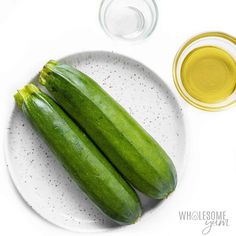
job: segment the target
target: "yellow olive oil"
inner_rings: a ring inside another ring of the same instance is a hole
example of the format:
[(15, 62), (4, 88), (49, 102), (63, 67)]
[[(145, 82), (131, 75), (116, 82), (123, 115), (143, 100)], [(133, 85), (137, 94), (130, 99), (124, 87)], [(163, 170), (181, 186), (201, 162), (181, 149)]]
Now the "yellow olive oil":
[(226, 99), (235, 91), (236, 83), (236, 62), (234, 58), (227, 52), (223, 49), (213, 46), (203, 46), (193, 50), (188, 54), (183, 62), (181, 69), (181, 77), (183, 85), (187, 92), (191, 96), (199, 101), (206, 103), (217, 103)]

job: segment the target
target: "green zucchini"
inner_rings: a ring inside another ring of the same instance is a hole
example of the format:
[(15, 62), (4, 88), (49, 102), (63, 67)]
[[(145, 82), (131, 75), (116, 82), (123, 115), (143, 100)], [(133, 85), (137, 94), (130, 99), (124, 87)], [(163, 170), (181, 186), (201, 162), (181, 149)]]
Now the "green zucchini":
[(56, 154), (58, 158), (64, 167), (80, 187), (97, 206), (103, 212), (115, 221), (121, 224), (130, 224), (135, 222), (141, 216), (141, 207), (139, 199), (134, 191), (124, 180), (90, 140), (64, 112), (50, 97), (39, 90), (40, 89), (31, 83), (16, 93), (15, 98), (18, 105), (35, 127), (41, 134), (49, 146)]
[(85, 74), (70, 66), (54, 61), (50, 61), (44, 67), (39, 76), (39, 82), (47, 88), (47, 89), (64, 109), (78, 124), (87, 134), (125, 178), (137, 189), (150, 197), (157, 199), (162, 199), (167, 197), (175, 189), (177, 182), (177, 174), (173, 163), (166, 153), (161, 147), (133, 118), (110, 96), (93, 80)]

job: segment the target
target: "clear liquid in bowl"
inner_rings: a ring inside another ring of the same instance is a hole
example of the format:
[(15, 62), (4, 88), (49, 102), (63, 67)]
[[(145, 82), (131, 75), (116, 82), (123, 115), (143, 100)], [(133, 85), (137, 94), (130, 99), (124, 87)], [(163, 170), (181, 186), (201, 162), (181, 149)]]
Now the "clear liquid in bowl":
[(157, 8), (155, 2), (151, 0), (150, 1), (138, 0), (103, 0), (100, 10), (100, 21), (102, 26), (105, 31), (109, 36), (119, 38), (125, 40), (138, 40), (143, 39), (150, 35), (153, 31), (156, 25), (158, 12), (157, 13)]

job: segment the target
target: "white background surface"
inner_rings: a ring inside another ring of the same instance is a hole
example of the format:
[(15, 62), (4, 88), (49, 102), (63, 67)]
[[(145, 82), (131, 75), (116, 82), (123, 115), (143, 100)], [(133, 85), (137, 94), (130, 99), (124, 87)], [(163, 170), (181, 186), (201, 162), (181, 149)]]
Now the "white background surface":
[[(175, 200), (166, 206), (165, 213), (156, 218), (150, 218), (143, 224), (137, 224), (119, 231), (113, 231), (105, 235), (121, 235), (140, 234), (165, 236), (169, 235), (200, 235), (203, 228), (203, 222), (197, 221), (179, 221), (179, 211), (190, 210), (195, 211), (211, 210), (226, 211), (230, 227), (214, 227), (209, 235), (219, 235), (230, 236), (236, 234), (236, 192), (235, 188), (236, 172), (236, 148), (235, 139), (236, 127), (235, 123), (236, 107), (226, 111), (217, 113), (209, 113), (198, 110), (183, 102), (177, 93), (172, 80), (172, 63), (175, 54), (184, 41), (196, 34), (206, 31), (223, 31), (236, 36), (236, 24), (236, 0), (158, 0), (158, 6), (160, 15), (156, 30), (150, 38), (144, 42), (133, 44), (122, 43), (113, 41), (104, 34), (99, 25), (98, 16), (99, 0), (37, 0), (0, 0), (0, 75), (1, 87), (0, 96), (1, 125), (0, 140), (2, 144), (4, 140), (3, 134), (8, 116), (8, 104), (16, 89), (21, 87), (50, 59), (56, 59), (77, 52), (91, 50), (105, 50), (114, 51), (135, 58), (155, 71), (170, 87), (182, 103), (186, 120), (188, 139), (187, 146), (186, 165), (184, 175), (175, 193)], [(10, 180), (4, 160), (3, 150), (1, 148), (0, 171), (0, 210), (0, 235), (54, 235), (61, 236), (74, 234), (53, 226), (43, 220), (30, 210), (18, 196)]]

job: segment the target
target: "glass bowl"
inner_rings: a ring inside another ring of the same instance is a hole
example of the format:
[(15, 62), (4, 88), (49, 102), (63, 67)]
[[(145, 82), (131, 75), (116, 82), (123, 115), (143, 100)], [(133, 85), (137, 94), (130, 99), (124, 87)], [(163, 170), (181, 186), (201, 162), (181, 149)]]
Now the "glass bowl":
[(185, 59), (189, 54), (191, 52), (195, 49), (200, 47), (209, 46), (214, 46), (222, 49), (230, 54), (235, 60), (235, 67), (236, 65), (236, 38), (227, 34), (220, 32), (209, 32), (207, 33), (203, 33), (194, 37), (185, 43), (178, 52), (175, 58), (173, 66), (173, 76), (175, 85), (178, 91), (183, 98), (190, 104), (197, 108), (207, 111), (217, 111), (222, 110), (236, 103), (236, 89), (227, 99), (214, 103), (205, 103), (198, 100), (193, 97), (188, 93), (183, 85), (181, 74), (181, 70), (183, 63)]
[(157, 6), (154, 0), (103, 0), (100, 7), (99, 16), (100, 23), (104, 31), (111, 37), (120, 39), (128, 41), (135, 41), (143, 39), (147, 37), (152, 33), (155, 28), (157, 21), (158, 15), (158, 11)]

